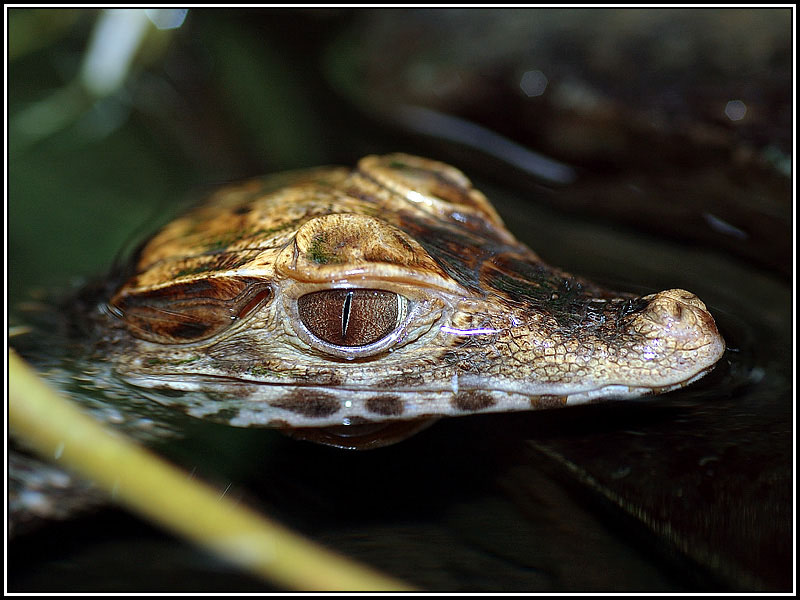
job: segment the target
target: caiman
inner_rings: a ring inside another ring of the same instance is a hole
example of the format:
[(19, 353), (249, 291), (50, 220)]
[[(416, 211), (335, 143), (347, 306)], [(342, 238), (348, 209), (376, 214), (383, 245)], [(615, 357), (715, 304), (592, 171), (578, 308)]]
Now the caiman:
[(443, 163), (403, 154), (362, 158), (355, 169), (329, 167), (246, 181), (219, 189), (208, 201), (164, 227), (140, 249), (123, 281), (106, 297), (100, 298), (90, 318), (90, 332), (119, 378), (139, 388), (170, 391), (158, 400), (195, 416), (243, 427), (275, 427), (333, 445), (369, 447), (401, 440), (431, 418), (484, 412), (528, 410), (663, 392), (689, 384), (707, 372), (722, 355), (725, 345), (706, 306), (693, 294), (676, 288), (641, 297), (607, 290), (548, 265), (507, 230), (494, 208), (461, 171)]
[(611, 291), (546, 264), (508, 231), (492, 205), (460, 170), (439, 162), (400, 153), (362, 158), (356, 168), (325, 167), (260, 178), (219, 188), (208, 200), (165, 226), (139, 248), (126, 268), (83, 290), (65, 311), (71, 315), (71, 349), (85, 355), (75, 361), (95, 366), (78, 379), (104, 378), (97, 386), (109, 402), (86, 401), (95, 413), (142, 438), (152, 433), (153, 420), (129, 418), (167, 408), (234, 426), (278, 428), (294, 436), (345, 448), (372, 448), (400, 441), (442, 416), (549, 408), (659, 393), (685, 386), (709, 372), (726, 347), (705, 304), (689, 291), (673, 289), (643, 296)]

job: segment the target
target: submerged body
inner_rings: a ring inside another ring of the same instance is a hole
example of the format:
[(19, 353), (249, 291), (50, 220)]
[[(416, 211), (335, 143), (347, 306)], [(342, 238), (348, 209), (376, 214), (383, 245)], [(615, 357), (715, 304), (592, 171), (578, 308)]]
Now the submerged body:
[(249, 181), (220, 189), (207, 202), (166, 226), (142, 247), (132, 263), (130, 276), (98, 303), (90, 321), (117, 376), (135, 387), (166, 391), (157, 400), (195, 416), (241, 426), (278, 427), (315, 440), (345, 447), (373, 447), (405, 438), (433, 417), (481, 412), (526, 410), (661, 392), (686, 385), (706, 373), (724, 353), (724, 343), (703, 303), (689, 291), (669, 290), (642, 297), (609, 291), (549, 266), (510, 234), (489, 202), (460, 171), (442, 163), (402, 154), (364, 157), (355, 169), (329, 167)]

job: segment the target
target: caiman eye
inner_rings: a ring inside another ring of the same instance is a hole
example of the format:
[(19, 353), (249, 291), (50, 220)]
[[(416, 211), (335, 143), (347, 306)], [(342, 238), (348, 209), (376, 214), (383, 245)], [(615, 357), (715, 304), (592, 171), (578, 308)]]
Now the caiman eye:
[(130, 331), (135, 337), (162, 344), (177, 344), (197, 342), (219, 334), (230, 328), (236, 321), (244, 317), (271, 297), (272, 292), (259, 281), (246, 278), (219, 278), (178, 283), (154, 290), (130, 290), (125, 286), (108, 302), (111, 312), (122, 319)]
[(384, 290), (370, 289), (330, 289), (310, 293), (299, 297), (297, 301), (299, 317), (309, 332), (321, 340), (329, 344), (342, 347), (358, 347), (370, 345), (386, 337), (395, 330), (402, 316), (405, 299), (396, 293)]

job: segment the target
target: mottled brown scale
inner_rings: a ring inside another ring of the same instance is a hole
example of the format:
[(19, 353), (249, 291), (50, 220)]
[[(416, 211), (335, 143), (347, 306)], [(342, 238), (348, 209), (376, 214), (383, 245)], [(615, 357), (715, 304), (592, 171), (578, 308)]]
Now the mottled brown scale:
[(365, 157), (354, 169), (328, 167), (252, 180), (219, 189), (204, 203), (156, 233), (134, 259), (131, 276), (108, 300), (109, 310), (97, 314), (102, 325), (117, 331), (109, 357), (120, 376), (133, 385), (186, 392), (163, 401), (196, 416), (243, 426), (281, 427), (299, 437), (343, 447), (375, 447), (407, 437), (436, 417), (481, 412), (528, 410), (668, 391), (692, 382), (710, 369), (725, 349), (706, 306), (690, 292), (674, 289), (644, 296), (613, 292), (549, 266), (511, 234), (486, 198), (461, 171), (442, 163), (403, 154)]

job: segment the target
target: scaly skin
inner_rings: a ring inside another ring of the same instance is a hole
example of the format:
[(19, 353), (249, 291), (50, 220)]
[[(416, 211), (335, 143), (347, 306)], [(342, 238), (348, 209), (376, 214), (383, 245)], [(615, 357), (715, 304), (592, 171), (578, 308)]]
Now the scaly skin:
[[(196, 416), (242, 426), (266, 426), (317, 431), (317, 441), (345, 445), (325, 438), (328, 433), (348, 435), (348, 429), (329, 427), (495, 411), (517, 411), (661, 392), (686, 385), (708, 371), (721, 356), (726, 346), (704, 304), (690, 292), (674, 289), (642, 297), (608, 291), (549, 266), (507, 231), (492, 206), (461, 172), (445, 164), (401, 154), (364, 157), (355, 170), (333, 167), (253, 180), (219, 190), (206, 203), (166, 226), (142, 248), (133, 265), (133, 273), (96, 312), (93, 323), (103, 340), (103, 352), (121, 378), (134, 386), (173, 390), (160, 401)], [(371, 446), (409, 436), (414, 428), (404, 424), (370, 435)], [(333, 288), (342, 292), (304, 304), (304, 295)], [(346, 334), (357, 336), (355, 346), (330, 340)], [(347, 292), (358, 289), (385, 291), (353, 296)]]

